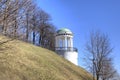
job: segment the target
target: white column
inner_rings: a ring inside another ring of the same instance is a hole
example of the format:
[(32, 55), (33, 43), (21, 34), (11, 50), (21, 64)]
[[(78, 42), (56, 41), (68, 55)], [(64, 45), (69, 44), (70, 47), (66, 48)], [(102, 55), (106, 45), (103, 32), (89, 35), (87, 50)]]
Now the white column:
[(57, 41), (57, 47), (61, 47), (60, 46), (59, 42), (60, 44), (60, 38), (58, 36)]
[(65, 48), (66, 50), (67, 48), (67, 36), (65, 36), (65, 42), (64, 40)]
[(63, 38), (63, 47), (65, 47), (65, 37), (63, 36), (62, 40)]
[(58, 38), (56, 36), (55, 41), (55, 47), (58, 47)]
[(55, 41), (56, 39), (55, 44), (56, 50), (60, 49), (57, 47), (60, 47), (60, 40), (59, 36), (56, 36)]
[(69, 37), (67, 37), (67, 49), (68, 51), (70, 46), (69, 45)]
[(71, 47), (71, 40), (69, 36), (68, 41), (68, 47)]
[(73, 37), (70, 37), (70, 41), (71, 45), (70, 47), (73, 47)]
[(62, 38), (63, 37), (59, 36), (59, 47), (62, 47)]
[(65, 40), (63, 35), (62, 40), (62, 46), (64, 50), (65, 44)]
[(67, 47), (69, 47), (69, 40), (67, 36)]

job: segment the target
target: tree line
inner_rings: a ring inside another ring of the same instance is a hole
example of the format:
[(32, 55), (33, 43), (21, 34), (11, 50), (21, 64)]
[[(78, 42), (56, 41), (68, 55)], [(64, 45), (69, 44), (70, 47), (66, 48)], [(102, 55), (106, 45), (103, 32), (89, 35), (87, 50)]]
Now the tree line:
[(54, 35), (56, 30), (55, 26), (51, 23), (51, 19), (50, 15), (40, 8), (36, 6), (35, 2), (33, 1), (35, 0), (0, 0), (0, 34), (2, 34), (6, 36), (22, 40), (39, 46), (50, 49), (50, 50), (54, 50)]

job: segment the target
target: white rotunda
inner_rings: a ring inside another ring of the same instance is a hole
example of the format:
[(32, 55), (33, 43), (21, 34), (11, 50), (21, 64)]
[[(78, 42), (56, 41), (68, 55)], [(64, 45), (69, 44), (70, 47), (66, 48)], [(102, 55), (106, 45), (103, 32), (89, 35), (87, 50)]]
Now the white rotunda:
[(70, 30), (66, 28), (63, 28), (61, 29), (56, 32), (55, 43), (55, 50), (57, 53), (59, 55), (63, 57), (76, 65), (78, 65), (78, 53), (77, 48), (74, 48), (73, 45), (73, 34)]

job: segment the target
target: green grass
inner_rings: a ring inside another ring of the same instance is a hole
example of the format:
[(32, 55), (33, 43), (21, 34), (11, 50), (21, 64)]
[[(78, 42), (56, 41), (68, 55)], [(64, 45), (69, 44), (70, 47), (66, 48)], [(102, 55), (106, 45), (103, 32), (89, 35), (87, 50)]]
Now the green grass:
[[(92, 80), (92, 76), (86, 71), (83, 68), (76, 66), (63, 58), (59, 56), (55, 53), (49, 50), (39, 47), (21, 41), (15, 40), (11, 41), (8, 41), (8, 42), (1, 45), (0, 46), (0, 80)], [(0, 36), (0, 42), (9, 40), (10, 39), (3, 36)]]

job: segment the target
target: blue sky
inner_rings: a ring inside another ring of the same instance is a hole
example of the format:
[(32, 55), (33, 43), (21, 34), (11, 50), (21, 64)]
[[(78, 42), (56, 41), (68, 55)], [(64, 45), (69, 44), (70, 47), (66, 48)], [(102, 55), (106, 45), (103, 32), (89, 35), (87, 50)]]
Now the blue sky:
[(46, 11), (50, 15), (52, 19), (52, 23), (57, 27), (57, 29), (63, 28), (65, 27), (70, 29), (74, 34), (74, 46), (78, 48), (79, 52), (79, 65), (84, 67), (83, 59), (84, 51), (85, 44), (88, 39), (89, 39), (90, 31), (95, 30), (99, 30), (104, 33), (108, 35), (110, 39), (111, 45), (114, 49), (112, 55), (114, 58), (114, 63), (115, 67), (120, 74), (120, 39), (120, 34), (120, 0), (37, 0), (37, 3), (39, 7)]

